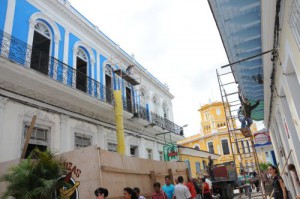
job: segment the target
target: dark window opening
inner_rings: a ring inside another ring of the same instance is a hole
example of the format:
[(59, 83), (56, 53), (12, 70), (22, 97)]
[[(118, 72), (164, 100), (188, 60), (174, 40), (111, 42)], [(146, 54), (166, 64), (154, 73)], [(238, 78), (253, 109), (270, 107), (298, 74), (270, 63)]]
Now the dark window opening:
[(47, 150), (47, 146), (43, 145), (29, 144), (28, 145), (25, 155), (25, 159), (27, 159), (31, 152), (36, 148), (37, 148), (41, 151), (45, 152)]
[(105, 77), (106, 93), (106, 101), (110, 103), (112, 102), (112, 78), (108, 75), (106, 73)]
[(76, 64), (77, 68), (76, 75), (76, 87), (79, 91), (80, 90), (84, 92), (87, 92), (87, 62), (78, 57), (77, 56), (77, 60)]
[(127, 87), (126, 88), (126, 107), (129, 112), (133, 112), (132, 109), (132, 104), (131, 89)]
[(44, 36), (36, 31), (34, 31), (33, 41), (32, 48), (31, 60), (30, 67), (31, 68), (42, 73), (46, 75), (48, 75), (49, 56), (50, 50), (50, 39)]
[(213, 143), (211, 142), (208, 143), (209, 153), (214, 153)]
[(223, 140), (221, 141), (222, 143), (223, 154), (226, 155), (230, 154), (229, 145), (228, 144), (228, 140)]

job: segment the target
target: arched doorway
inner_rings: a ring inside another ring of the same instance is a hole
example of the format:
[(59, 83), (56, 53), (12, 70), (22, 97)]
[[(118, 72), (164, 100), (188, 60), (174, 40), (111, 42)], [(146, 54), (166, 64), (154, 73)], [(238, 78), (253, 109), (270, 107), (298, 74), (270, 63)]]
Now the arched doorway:
[(80, 90), (84, 92), (87, 92), (87, 66), (88, 60), (87, 56), (85, 52), (82, 48), (78, 48), (76, 58), (76, 87), (79, 91)]
[(38, 21), (35, 25), (34, 30), (31, 59), (30, 65), (30, 69), (31, 68), (42, 73), (46, 75), (48, 75), (49, 67), (49, 60), (51, 41), (51, 34), (49, 29), (46, 24), (40, 21)]
[(105, 85), (106, 87), (105, 92), (106, 98), (106, 102), (111, 103), (112, 103), (112, 89), (113, 85), (112, 83), (113, 79), (112, 74), (112, 69), (110, 65), (108, 64), (106, 65), (105, 66)]

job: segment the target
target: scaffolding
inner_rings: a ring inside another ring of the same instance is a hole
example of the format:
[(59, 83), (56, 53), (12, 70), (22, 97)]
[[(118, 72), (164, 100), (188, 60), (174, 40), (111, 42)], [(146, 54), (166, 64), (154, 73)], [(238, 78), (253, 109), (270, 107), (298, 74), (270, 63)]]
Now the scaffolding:
[[(255, 166), (255, 170), (257, 171), (259, 179), (259, 184), (262, 195), (261, 195), (263, 199), (266, 198), (264, 189), (262, 186), (262, 176), (259, 165), (259, 161), (254, 144), (253, 138), (254, 138), (250, 128), (246, 128), (242, 129), (236, 126), (236, 120), (238, 120), (238, 110), (241, 105), (239, 98), (239, 92), (237, 84), (235, 80), (230, 66), (226, 69), (221, 69), (222, 73), (216, 70), (220, 92), (223, 104), (226, 120), (227, 129), (230, 143), (230, 146), (234, 162), (236, 163), (239, 158), (240, 165), (235, 165), (237, 170), (245, 170), (243, 163), (248, 159), (253, 157), (255, 165), (251, 165), (252, 167)], [(244, 146), (246, 142), (248, 146)]]

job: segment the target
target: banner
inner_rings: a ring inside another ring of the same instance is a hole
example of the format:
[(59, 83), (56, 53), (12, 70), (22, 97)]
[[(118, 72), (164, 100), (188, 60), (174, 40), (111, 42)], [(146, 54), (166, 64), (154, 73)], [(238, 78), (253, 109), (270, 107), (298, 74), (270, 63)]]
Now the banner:
[(178, 149), (176, 144), (168, 144), (163, 146), (164, 157), (164, 161), (177, 161), (179, 160)]
[(262, 131), (255, 133), (254, 134), (254, 144), (255, 142), (254, 146), (257, 147), (261, 147), (269, 145), (272, 145), (270, 136), (270, 132), (266, 130), (262, 130)]

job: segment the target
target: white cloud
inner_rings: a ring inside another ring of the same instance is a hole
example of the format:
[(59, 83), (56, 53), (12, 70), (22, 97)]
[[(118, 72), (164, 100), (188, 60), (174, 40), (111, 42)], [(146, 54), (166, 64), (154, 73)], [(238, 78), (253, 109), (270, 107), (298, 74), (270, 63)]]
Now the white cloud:
[(140, 63), (162, 82), (166, 82), (169, 85), (171, 93), (176, 97), (173, 101), (173, 107), (175, 122), (180, 125), (189, 124), (185, 131), (186, 135), (192, 135), (200, 132), (200, 115), (198, 111), (200, 104), (208, 103), (210, 98), (216, 99), (220, 99), (220, 95), (216, 76), (215, 69), (228, 62), (224, 49), (212, 15), (207, 1), (203, 0), (191, 0), (187, 1), (177, 0), (154, 0), (150, 1), (132, 0), (123, 1), (121, 0), (70, 0), (71, 4), (108, 36), (129, 54), (134, 53), (136, 60)]

